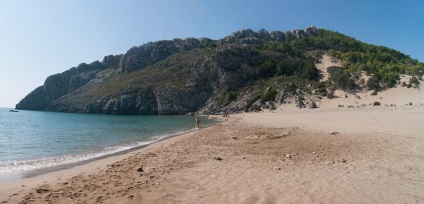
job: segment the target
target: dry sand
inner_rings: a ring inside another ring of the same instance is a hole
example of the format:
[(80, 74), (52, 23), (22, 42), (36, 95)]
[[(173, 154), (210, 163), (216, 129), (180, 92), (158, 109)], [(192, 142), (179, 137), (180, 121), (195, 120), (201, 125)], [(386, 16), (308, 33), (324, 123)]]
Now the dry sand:
[(320, 72), (320, 81), (327, 81), (329, 77), (329, 72), (328, 74), (327, 68), (333, 66), (342, 66), (342, 62), (340, 59), (336, 59), (326, 54), (324, 54), (321, 59), (320, 62), (315, 64), (315, 65)]
[[(143, 149), (126, 154), (101, 160), (63, 171), (51, 173), (33, 178), (0, 184), (0, 203), (92, 203), (98, 202), (109, 203), (424, 203), (424, 107), (415, 102), (412, 106), (399, 104), (395, 107), (339, 108), (323, 103), (320, 109), (294, 109), (283, 107), (273, 112), (268, 112), (231, 115), (228, 121), (218, 125), (162, 141)], [(414, 98), (418, 101), (423, 98), (420, 91)], [(347, 98), (338, 102), (350, 102)], [(142, 166), (143, 172), (137, 171)], [(405, 89), (396, 89), (400, 92)]]

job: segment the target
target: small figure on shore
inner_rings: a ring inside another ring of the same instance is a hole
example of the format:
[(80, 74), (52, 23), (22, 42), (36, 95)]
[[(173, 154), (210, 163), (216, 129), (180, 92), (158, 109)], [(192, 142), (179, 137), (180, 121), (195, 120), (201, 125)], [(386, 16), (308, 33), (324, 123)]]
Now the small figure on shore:
[(200, 123), (201, 121), (200, 122), (200, 117), (196, 116), (195, 118), (196, 128), (199, 128)]

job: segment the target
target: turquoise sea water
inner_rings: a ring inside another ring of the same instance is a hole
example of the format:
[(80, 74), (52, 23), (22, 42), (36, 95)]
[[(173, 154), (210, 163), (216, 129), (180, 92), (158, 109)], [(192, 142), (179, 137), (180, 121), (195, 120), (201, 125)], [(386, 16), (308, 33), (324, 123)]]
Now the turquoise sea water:
[[(195, 122), (194, 117), (184, 116), (118, 116), (63, 113), (32, 111), (9, 112), (9, 109), (0, 108), (0, 179), (9, 178), (10, 173), (16, 175), (21, 173), (53, 167), (81, 162), (112, 154), (145, 145), (166, 137), (195, 130)], [(202, 117), (202, 125), (207, 126), (216, 122)]]

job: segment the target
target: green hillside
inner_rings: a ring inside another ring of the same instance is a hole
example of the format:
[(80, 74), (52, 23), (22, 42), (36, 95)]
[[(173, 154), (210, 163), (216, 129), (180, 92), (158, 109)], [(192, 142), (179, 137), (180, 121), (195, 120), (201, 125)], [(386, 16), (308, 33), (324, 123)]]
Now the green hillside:
[[(192, 112), (207, 113), (255, 111), (265, 108), (273, 108), (277, 104), (289, 101), (301, 104), (319, 100), (326, 96), (330, 97), (335, 88), (353, 92), (372, 89), (377, 91), (398, 86), (401, 73), (414, 76), (406, 86), (411, 87), (419, 86), (424, 70), (424, 64), (417, 61), (404, 54), (389, 48), (367, 44), (345, 35), (332, 31), (312, 27), (301, 30), (268, 32), (264, 30), (254, 31), (248, 29), (236, 32), (219, 40), (189, 38), (158, 41), (131, 48), (126, 54), (105, 57), (102, 62), (97, 61), (90, 64), (84, 63), (65, 72), (49, 77), (44, 84), (26, 96), (16, 107), (22, 109), (109, 114), (184, 114)], [(324, 54), (342, 61), (342, 66), (329, 68), (330, 77), (328, 81), (320, 82), (320, 72), (315, 66)], [(361, 79), (361, 73), (370, 76), (368, 80)]]

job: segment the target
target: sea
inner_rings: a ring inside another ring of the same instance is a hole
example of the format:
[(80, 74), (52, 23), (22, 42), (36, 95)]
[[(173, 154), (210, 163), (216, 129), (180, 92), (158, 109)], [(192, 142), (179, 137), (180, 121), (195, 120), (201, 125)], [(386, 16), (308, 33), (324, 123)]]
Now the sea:
[[(29, 177), (56, 170), (69, 168), (87, 162), (112, 155), (123, 153), (136, 148), (140, 148), (162, 139), (196, 130), (194, 116), (151, 116), (129, 115), (107, 115), (64, 113), (36, 111), (23, 111), (13, 112), (6, 108), (0, 108), (0, 181), (14, 180)], [(218, 123), (220, 121), (201, 117), (201, 128)]]

